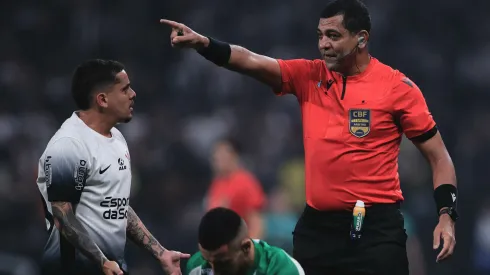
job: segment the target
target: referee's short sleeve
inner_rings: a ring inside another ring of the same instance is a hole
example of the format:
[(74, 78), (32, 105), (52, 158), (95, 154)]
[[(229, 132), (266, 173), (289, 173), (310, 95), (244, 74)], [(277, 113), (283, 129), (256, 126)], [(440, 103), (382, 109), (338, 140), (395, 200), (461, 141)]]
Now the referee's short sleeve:
[(304, 59), (296, 59), (286, 60), (278, 59), (277, 61), (280, 67), (282, 80), (281, 90), (274, 90), (274, 93), (278, 95), (293, 94), (300, 98), (305, 91), (307, 91), (307, 87), (313, 67), (313, 61)]
[(80, 199), (81, 194), (84, 189), (89, 170), (89, 156), (88, 152), (81, 142), (72, 138), (61, 138), (48, 146), (42, 158), (45, 179), (48, 197), (48, 200), (52, 202), (57, 201), (64, 201), (74, 203), (78, 203)]
[(405, 135), (413, 141), (421, 141), (428, 140), (437, 133), (437, 127), (432, 115), (428, 107), (425, 99), (421, 91), (418, 86), (402, 74), (401, 74), (395, 85), (394, 92), (396, 97), (394, 106), (397, 119)]

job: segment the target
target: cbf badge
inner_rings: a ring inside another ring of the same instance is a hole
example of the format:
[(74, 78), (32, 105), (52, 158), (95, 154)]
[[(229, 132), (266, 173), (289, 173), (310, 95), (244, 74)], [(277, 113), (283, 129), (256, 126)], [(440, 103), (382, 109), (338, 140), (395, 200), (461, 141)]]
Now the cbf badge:
[(371, 125), (371, 111), (367, 109), (350, 109), (349, 112), (349, 127), (350, 133), (356, 137), (361, 138), (362, 138), (368, 135), (370, 131)]

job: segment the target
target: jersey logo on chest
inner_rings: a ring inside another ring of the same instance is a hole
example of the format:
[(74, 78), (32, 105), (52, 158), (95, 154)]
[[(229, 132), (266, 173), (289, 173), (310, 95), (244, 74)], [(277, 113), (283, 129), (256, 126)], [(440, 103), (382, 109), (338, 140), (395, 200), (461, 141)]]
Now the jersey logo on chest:
[(119, 158), (118, 161), (119, 167), (119, 171), (125, 170), (127, 169), (127, 165), (126, 167), (124, 160), (121, 158)]
[(350, 109), (349, 112), (349, 129), (350, 133), (356, 137), (361, 138), (365, 137), (370, 133), (371, 127), (371, 110), (367, 109)]

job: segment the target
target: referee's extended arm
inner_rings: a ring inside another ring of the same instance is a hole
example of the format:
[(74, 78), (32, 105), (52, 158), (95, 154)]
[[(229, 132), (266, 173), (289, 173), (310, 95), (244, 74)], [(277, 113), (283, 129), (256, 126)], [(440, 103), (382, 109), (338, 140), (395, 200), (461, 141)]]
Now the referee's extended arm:
[(172, 28), (170, 39), (173, 47), (186, 48), (192, 48), (197, 50), (202, 56), (219, 66), (222, 66), (230, 70), (244, 74), (256, 79), (276, 90), (281, 88), (282, 82), (281, 69), (276, 59), (262, 55), (257, 54), (243, 47), (222, 42), (212, 38), (201, 35), (183, 24), (170, 20), (162, 19), (160, 22), (169, 26)]

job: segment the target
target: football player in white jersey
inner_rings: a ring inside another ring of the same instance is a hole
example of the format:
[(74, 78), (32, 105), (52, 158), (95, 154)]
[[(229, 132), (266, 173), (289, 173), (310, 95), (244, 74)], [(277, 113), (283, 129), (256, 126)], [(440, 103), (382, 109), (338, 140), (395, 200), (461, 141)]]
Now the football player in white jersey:
[(83, 63), (75, 71), (72, 82), (72, 94), (79, 110), (66, 120), (49, 142), (39, 161), (39, 169), (37, 183), (44, 203), (49, 238), (44, 250), (42, 273), (51, 275), (66, 274), (127, 274), (127, 268), (124, 256), (126, 237), (147, 250), (157, 259), (168, 274), (181, 274), (180, 259), (191, 255), (165, 249), (146, 228), (130, 206), (131, 166), (129, 151), (124, 137), (114, 126), (119, 123), (128, 123), (133, 115), (133, 106), (136, 94), (131, 87), (128, 76), (121, 63), (107, 60), (91, 60)]

